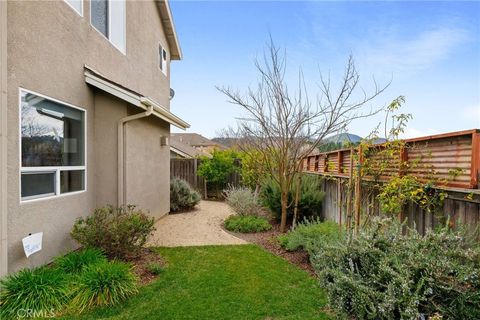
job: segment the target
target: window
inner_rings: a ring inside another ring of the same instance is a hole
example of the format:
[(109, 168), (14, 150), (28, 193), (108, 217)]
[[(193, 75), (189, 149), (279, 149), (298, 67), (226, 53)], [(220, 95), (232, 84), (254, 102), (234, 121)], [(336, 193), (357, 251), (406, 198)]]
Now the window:
[(125, 0), (91, 0), (91, 15), (91, 25), (102, 34), (118, 49), (123, 53), (125, 53), (126, 47), (125, 13), (126, 15), (125, 6)]
[(161, 71), (166, 75), (167, 75), (167, 54), (166, 50), (161, 46), (163, 45), (159, 45), (159, 66)]
[(21, 97), (20, 107), (21, 121), (21, 198), (25, 200), (52, 196), (85, 190), (85, 152), (86, 148), (85, 139), (85, 111), (48, 98), (21, 89), (20, 93)]
[(68, 4), (81, 16), (83, 16), (83, 0), (63, 0)]

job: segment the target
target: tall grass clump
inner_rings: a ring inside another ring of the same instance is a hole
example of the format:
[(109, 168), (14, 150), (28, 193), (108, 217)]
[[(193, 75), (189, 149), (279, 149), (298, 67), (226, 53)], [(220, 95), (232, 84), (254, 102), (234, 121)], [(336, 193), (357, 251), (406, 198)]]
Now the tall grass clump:
[(0, 280), (0, 319), (15, 319), (24, 317), (28, 314), (38, 317), (52, 317), (63, 309), (68, 300), (68, 284), (67, 279), (63, 273), (58, 270), (43, 267), (35, 269), (25, 269), (6, 277)]
[(71, 304), (71, 308), (77, 312), (82, 312), (85, 310), (98, 306), (106, 306), (118, 304), (134, 294), (138, 292), (137, 285), (137, 279), (135, 275), (132, 271), (130, 265), (120, 262), (103, 262), (87, 266), (74, 283)]
[(249, 188), (245, 187), (241, 187), (229, 186), (224, 192), (225, 198), (228, 205), (239, 215), (260, 215), (262, 212), (262, 208), (257, 198), (254, 194)]
[(102, 251), (96, 248), (86, 248), (86, 249), (69, 253), (63, 256), (56, 258), (54, 262), (55, 267), (59, 268), (59, 269), (68, 274), (74, 274), (79, 273), (86, 267), (92, 264), (103, 262), (107, 260)]

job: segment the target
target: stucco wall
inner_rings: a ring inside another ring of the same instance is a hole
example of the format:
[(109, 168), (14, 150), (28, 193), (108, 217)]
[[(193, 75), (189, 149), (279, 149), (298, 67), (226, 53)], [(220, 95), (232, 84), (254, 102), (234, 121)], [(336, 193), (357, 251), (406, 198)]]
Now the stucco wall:
[(126, 187), (126, 204), (135, 204), (142, 208), (150, 209), (150, 214), (158, 218), (169, 212), (169, 198), (170, 156), (169, 146), (161, 146), (161, 136), (169, 136), (169, 128), (168, 124), (155, 117), (150, 117), (130, 122), (126, 124)]
[[(126, 1), (127, 23), (126, 56), (119, 51), (90, 25), (89, 2), (84, 0), (84, 16), (80, 16), (63, 1), (13, 1), (8, 3), (8, 93), (7, 97), (8, 111), (8, 256), (9, 272), (28, 266), (41, 264), (49, 261), (54, 256), (74, 248), (68, 233), (75, 219), (80, 216), (89, 214), (98, 204), (111, 203), (116, 191), (116, 119), (128, 113), (126, 105), (106, 95), (96, 97), (95, 90), (85, 84), (83, 72), (85, 63), (113, 81), (152, 98), (169, 108), (169, 79), (158, 68), (158, 42), (168, 48), (163, 32), (157, 9), (153, 1), (134, 2)], [(24, 203), (20, 202), (19, 185), (19, 86), (80, 107), (87, 110), (87, 190), (82, 193)], [(20, 240), (30, 233), (44, 231), (43, 250), (28, 261), (24, 256)], [(165, 212), (163, 206), (156, 205), (152, 211)], [(168, 125), (164, 124), (159, 130), (163, 133), (168, 132)], [(106, 122), (94, 122), (96, 116)], [(152, 200), (141, 200), (147, 205)], [(166, 200), (168, 194), (159, 197)]]

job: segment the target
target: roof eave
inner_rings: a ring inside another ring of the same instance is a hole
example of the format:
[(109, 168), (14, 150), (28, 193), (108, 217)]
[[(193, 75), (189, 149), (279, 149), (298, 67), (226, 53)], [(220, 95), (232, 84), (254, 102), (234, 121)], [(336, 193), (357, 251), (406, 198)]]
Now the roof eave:
[(172, 15), (168, 0), (156, 0), (157, 7), (159, 11), (162, 24), (164, 31), (170, 50), (170, 60), (182, 60), (182, 53)]

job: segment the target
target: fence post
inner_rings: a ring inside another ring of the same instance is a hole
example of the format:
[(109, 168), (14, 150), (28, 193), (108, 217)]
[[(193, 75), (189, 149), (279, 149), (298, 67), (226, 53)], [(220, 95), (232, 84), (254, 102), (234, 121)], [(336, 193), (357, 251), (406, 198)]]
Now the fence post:
[(360, 221), (361, 201), (361, 188), (362, 172), (363, 154), (362, 150), (362, 146), (360, 145), (358, 149), (359, 154), (358, 158), (357, 171), (357, 177), (355, 187), (355, 233), (358, 234), (359, 229), (360, 225)]

